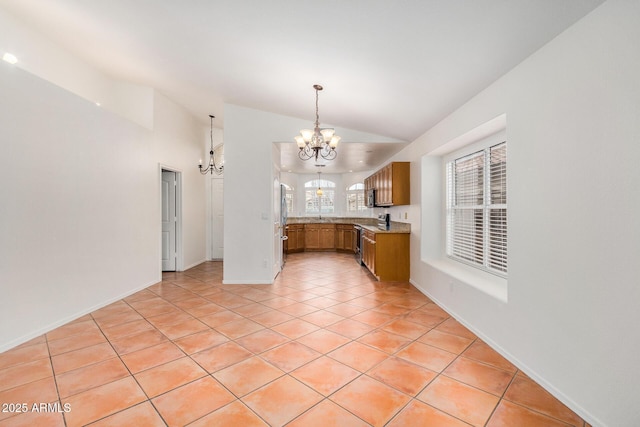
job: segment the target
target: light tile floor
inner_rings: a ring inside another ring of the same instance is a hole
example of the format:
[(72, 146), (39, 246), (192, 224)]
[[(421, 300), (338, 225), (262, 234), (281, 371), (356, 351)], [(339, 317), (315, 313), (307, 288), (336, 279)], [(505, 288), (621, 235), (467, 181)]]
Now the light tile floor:
[(331, 253), (291, 254), (275, 285), (221, 285), (222, 262), (207, 262), (182, 273), (164, 273), (162, 282), (83, 317), (0, 355), (0, 426), (215, 426), (368, 426), (588, 426), (581, 419), (408, 283), (380, 283), (356, 264), (352, 255)]

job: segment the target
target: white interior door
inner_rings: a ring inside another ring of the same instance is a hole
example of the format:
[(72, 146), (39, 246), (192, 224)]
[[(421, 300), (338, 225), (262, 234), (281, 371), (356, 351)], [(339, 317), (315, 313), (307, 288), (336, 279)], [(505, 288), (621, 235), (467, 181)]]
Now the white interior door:
[(175, 172), (162, 170), (161, 190), (162, 194), (162, 271), (176, 271), (177, 257), (176, 235), (177, 233), (176, 199), (176, 190), (177, 184)]
[(224, 211), (223, 206), (224, 180), (221, 176), (217, 178), (212, 178), (211, 180), (212, 222), (211, 227), (212, 234), (211, 259), (223, 259), (224, 251), (224, 242), (223, 238), (224, 228)]

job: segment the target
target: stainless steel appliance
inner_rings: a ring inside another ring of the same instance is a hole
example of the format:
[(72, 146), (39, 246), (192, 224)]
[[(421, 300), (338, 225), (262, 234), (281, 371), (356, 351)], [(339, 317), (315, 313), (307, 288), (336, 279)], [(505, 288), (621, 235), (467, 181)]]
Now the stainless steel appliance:
[(363, 265), (362, 258), (363, 235), (363, 231), (361, 226), (357, 225), (354, 225), (355, 235), (356, 233), (355, 239), (356, 247), (355, 254), (356, 262), (361, 265)]
[(386, 213), (387, 214), (379, 214), (378, 217), (378, 228), (382, 230), (389, 230), (390, 228), (390, 214)]
[(375, 207), (375, 189), (369, 189), (367, 192), (366, 197), (367, 207), (371, 208)]

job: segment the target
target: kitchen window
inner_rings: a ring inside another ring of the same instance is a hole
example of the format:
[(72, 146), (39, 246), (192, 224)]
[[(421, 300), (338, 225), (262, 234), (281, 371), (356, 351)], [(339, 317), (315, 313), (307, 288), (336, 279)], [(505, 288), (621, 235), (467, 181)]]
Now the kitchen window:
[[(309, 215), (330, 214), (334, 214), (334, 208), (335, 190), (336, 184), (332, 181), (324, 179), (315, 179), (304, 183), (305, 191), (305, 213)], [(318, 194), (320, 189), (322, 194)]]
[(446, 163), (447, 204), (446, 209), (446, 253), (451, 258), (506, 278), (507, 272), (507, 163), (506, 141), (460, 157)]
[(289, 214), (291, 214), (295, 211), (293, 210), (294, 204), (294, 188), (284, 183), (282, 184), (285, 190), (285, 200), (287, 212)]
[(367, 208), (365, 201), (364, 187), (364, 183), (357, 183), (348, 187), (346, 191), (347, 208), (347, 212), (360, 212), (366, 210)]

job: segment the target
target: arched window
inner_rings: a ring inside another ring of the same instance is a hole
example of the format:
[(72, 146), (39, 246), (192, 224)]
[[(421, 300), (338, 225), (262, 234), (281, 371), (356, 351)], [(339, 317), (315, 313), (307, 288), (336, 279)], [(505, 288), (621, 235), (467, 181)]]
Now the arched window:
[(364, 183), (355, 183), (347, 188), (346, 193), (346, 200), (347, 212), (358, 212), (366, 210), (367, 208), (365, 201), (364, 188)]
[(290, 214), (294, 212), (294, 188), (284, 183), (282, 183), (283, 186), (285, 190), (285, 194), (286, 210), (288, 214)]
[[(305, 182), (305, 214), (330, 214), (334, 213), (335, 183), (332, 181), (324, 179), (317, 179)], [(320, 189), (322, 194), (318, 194)]]

